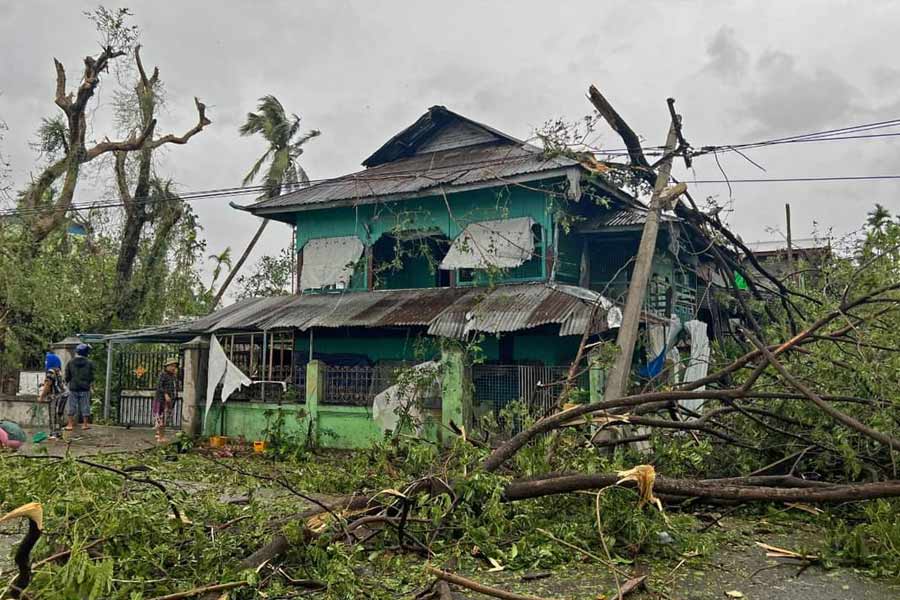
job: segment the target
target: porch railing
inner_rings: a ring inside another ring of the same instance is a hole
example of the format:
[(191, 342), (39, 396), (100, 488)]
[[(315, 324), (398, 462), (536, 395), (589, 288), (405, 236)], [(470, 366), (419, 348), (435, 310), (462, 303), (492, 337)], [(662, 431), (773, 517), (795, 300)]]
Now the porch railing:
[[(659, 317), (668, 318), (667, 309), (670, 301), (669, 297), (671, 293), (671, 311), (678, 315), (682, 320), (689, 320), (693, 318), (697, 305), (697, 291), (693, 286), (677, 282), (673, 283), (651, 280), (648, 284), (647, 291), (644, 302), (644, 310)], [(624, 304), (628, 287), (628, 281), (620, 281), (602, 282), (591, 282), (591, 289), (602, 293), (613, 301)]]
[(394, 369), (382, 366), (326, 366), (324, 370), (324, 385), (322, 403), (336, 405), (371, 406), (376, 395), (395, 383)]

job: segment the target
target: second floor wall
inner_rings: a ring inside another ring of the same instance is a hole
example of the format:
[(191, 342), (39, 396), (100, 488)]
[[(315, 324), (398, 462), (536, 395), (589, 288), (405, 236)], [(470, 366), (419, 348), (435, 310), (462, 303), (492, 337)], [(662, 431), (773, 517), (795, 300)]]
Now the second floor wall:
[[(616, 301), (624, 301), (641, 233), (641, 225), (587, 232), (571, 226), (571, 213), (564, 219), (565, 206), (560, 206), (555, 192), (560, 181), (546, 181), (540, 186), (510, 186), (376, 204), (328, 208), (297, 213), (296, 239), (299, 269), (320, 268), (323, 261), (333, 268), (347, 262), (346, 276), (340, 283), (326, 287), (302, 285), (303, 293), (345, 290), (413, 289), (443, 287), (480, 286), (513, 282), (552, 281), (596, 290)], [(530, 222), (531, 236), (527, 258), (516, 267), (501, 269), (440, 268), (455, 239), (464, 239), (467, 226), (523, 220)], [(673, 249), (670, 238), (676, 234), (674, 227), (660, 230), (645, 308), (663, 316), (673, 312), (690, 319), (697, 302), (696, 256)], [(347, 254), (321, 249), (313, 266), (304, 258), (304, 250), (337, 238), (352, 246)], [(321, 281), (300, 276), (297, 281)], [(614, 210), (597, 207), (595, 211)]]
[[(377, 204), (330, 208), (296, 213), (296, 248), (298, 252), (298, 271), (308, 267), (303, 255), (310, 243), (331, 238), (356, 238), (363, 247), (355, 262), (348, 282), (335, 288), (352, 290), (421, 288), (486, 284), (487, 282), (538, 281), (547, 279), (548, 252), (553, 246), (553, 189), (559, 182), (549, 181), (531, 189), (499, 187), (440, 196), (434, 196)], [(527, 259), (519, 266), (507, 270), (441, 269), (440, 265), (451, 245), (470, 225), (493, 221), (523, 220), (530, 219), (532, 237)]]

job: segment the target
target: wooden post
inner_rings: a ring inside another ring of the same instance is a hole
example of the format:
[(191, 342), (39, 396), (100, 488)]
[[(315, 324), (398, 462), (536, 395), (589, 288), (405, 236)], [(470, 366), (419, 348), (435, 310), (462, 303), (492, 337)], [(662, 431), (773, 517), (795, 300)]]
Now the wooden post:
[(789, 278), (793, 279), (794, 268), (793, 259), (792, 241), (791, 220), (790, 203), (785, 203), (786, 227), (787, 255), (787, 263)]
[(623, 316), (617, 339), (619, 353), (608, 375), (604, 399), (609, 400), (617, 398), (625, 394), (630, 377), (633, 352), (637, 338), (641, 309), (645, 298), (657, 240), (663, 196), (668, 184), (671, 170), (672, 155), (677, 143), (677, 123), (673, 120), (670, 126), (664, 154), (669, 156), (659, 167), (631, 279), (629, 283)]
[(366, 289), (369, 291), (373, 291), (375, 282), (374, 275), (374, 245), (369, 245), (365, 247), (365, 261), (366, 283)]

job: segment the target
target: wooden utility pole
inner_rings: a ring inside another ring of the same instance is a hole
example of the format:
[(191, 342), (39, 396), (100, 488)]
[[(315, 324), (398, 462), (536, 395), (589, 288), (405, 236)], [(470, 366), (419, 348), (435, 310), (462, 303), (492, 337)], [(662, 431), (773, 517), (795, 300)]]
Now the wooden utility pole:
[(622, 322), (617, 339), (619, 350), (616, 360), (609, 373), (604, 399), (608, 400), (620, 397), (625, 394), (630, 377), (633, 354), (638, 332), (641, 310), (646, 294), (657, 240), (660, 217), (664, 202), (672, 197), (672, 193), (666, 193), (670, 175), (673, 155), (678, 143), (678, 123), (673, 119), (669, 129), (664, 155), (666, 157), (659, 166), (639, 247), (635, 265), (629, 284)]
[(789, 278), (792, 279), (794, 271), (792, 243), (791, 220), (790, 204), (785, 202), (786, 228), (787, 256), (787, 262)]

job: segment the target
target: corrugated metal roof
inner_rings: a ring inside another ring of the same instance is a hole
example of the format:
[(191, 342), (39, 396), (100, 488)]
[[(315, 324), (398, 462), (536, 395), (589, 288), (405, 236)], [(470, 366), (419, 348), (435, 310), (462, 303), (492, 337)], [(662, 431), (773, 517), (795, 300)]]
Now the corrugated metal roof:
[(528, 145), (516, 145), (505, 141), (439, 151), (402, 158), (358, 172), (322, 182), (256, 203), (248, 208), (250, 212), (263, 214), (326, 204), (341, 201), (351, 201), (362, 204), (390, 196), (421, 193), (447, 186), (466, 185), (489, 181), (501, 184), (503, 179), (518, 175), (548, 171), (564, 168), (581, 168), (575, 161), (562, 157), (547, 158), (539, 149)]
[[(787, 249), (787, 244), (786, 240), (775, 240), (771, 241), (764, 241), (750, 242), (745, 244), (750, 251), (754, 253), (762, 254), (783, 252), (786, 253)], [(829, 238), (820, 239), (814, 238), (803, 238), (801, 239), (792, 239), (791, 246), (796, 250), (816, 250), (825, 251), (830, 249), (831, 244)]]
[[(450, 146), (470, 145), (493, 140), (509, 141), (521, 145), (523, 142), (502, 132), (449, 110), (443, 106), (433, 106), (414, 123), (391, 138), (362, 163), (367, 167), (373, 167), (415, 154), (422, 150), (435, 149)], [(440, 144), (436, 139), (439, 135), (447, 133), (448, 128), (453, 128), (452, 143), (448, 144), (445, 138)]]
[[(594, 302), (601, 302), (599, 294), (585, 289), (555, 284), (531, 283), (501, 285), (491, 288), (453, 288), (312, 294), (246, 300), (192, 322), (110, 336), (109, 339), (149, 339), (156, 335), (191, 337), (198, 334), (234, 331), (352, 327), (370, 328), (404, 326), (427, 326), (430, 335), (463, 339), (470, 332), (498, 333), (522, 330), (549, 324), (561, 325), (560, 335), (574, 335), (582, 333)], [(599, 318), (596, 333), (606, 329), (605, 319)]]

